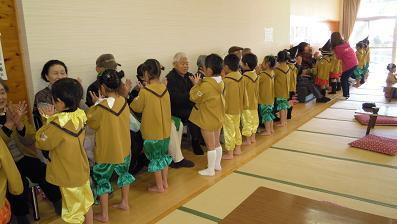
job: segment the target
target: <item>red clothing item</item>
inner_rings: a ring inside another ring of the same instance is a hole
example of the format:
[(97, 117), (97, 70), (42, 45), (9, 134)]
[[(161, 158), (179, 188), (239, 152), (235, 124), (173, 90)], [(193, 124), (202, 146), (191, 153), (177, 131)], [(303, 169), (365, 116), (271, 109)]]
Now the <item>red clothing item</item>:
[(354, 50), (352, 49), (347, 41), (344, 42), (344, 43), (337, 46), (333, 49), (336, 56), (336, 57), (342, 61), (342, 71), (344, 72), (358, 65), (358, 61)]

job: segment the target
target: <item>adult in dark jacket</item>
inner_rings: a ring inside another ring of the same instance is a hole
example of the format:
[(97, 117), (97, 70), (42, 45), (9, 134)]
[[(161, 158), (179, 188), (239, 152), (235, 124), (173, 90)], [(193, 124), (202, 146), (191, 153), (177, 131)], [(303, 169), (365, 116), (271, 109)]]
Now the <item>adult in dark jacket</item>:
[(190, 90), (193, 85), (189, 78), (193, 74), (188, 72), (189, 68), (189, 63), (186, 54), (179, 52), (174, 56), (173, 60), (173, 64), (174, 68), (170, 71), (166, 77), (167, 79), (167, 87), (170, 95), (171, 103), (171, 112), (174, 117), (180, 118), (182, 122), (188, 126), (191, 135), (192, 141), (192, 146), (193, 150), (196, 155), (203, 155), (204, 153), (200, 145), (200, 139), (202, 138), (200, 128), (188, 120), (193, 107), (194, 103), (190, 101), (189, 97)]

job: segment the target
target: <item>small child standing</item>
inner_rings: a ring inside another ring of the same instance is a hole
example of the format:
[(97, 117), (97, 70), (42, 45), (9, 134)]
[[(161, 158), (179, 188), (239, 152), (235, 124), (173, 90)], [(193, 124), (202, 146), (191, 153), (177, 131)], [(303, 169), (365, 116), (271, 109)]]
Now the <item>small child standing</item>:
[(361, 85), (361, 81), (364, 74), (364, 69), (366, 62), (366, 53), (364, 49), (364, 45), (361, 41), (356, 44), (356, 55), (358, 62), (358, 64), (355, 70), (354, 71), (354, 77), (356, 81), (355, 87), (359, 87)]
[(342, 71), (342, 65), (341, 60), (337, 59), (335, 53), (332, 53), (331, 60), (331, 67), (329, 76), (330, 80), (331, 92), (328, 93), (331, 94), (336, 94), (336, 91), (340, 91), (341, 89), (341, 81), (340, 79)]
[(240, 130), (240, 120), (241, 114), (243, 110), (244, 88), (242, 80), (242, 76), (239, 71), (240, 59), (235, 54), (230, 54), (225, 57), (224, 61), (224, 65), (223, 69), (226, 75), (224, 79), (224, 84), (225, 88), (223, 93), (225, 98), (225, 119), (223, 127), (224, 134), (225, 140), (225, 147), (227, 154), (223, 156), (223, 159), (233, 159), (234, 155), (240, 155), (241, 153), (242, 136)]
[(287, 63), (288, 55), (286, 51), (279, 51), (277, 57), (277, 61), (278, 63), (274, 71), (275, 76), (274, 77), (274, 83), (276, 103), (277, 107), (276, 110), (280, 112), (280, 124), (277, 126), (283, 127), (287, 125), (287, 111), (290, 106), (288, 102), (289, 97), (290, 73), (290, 69)]
[(262, 120), (261, 122), (265, 124), (265, 132), (261, 133), (261, 135), (268, 136), (274, 134), (273, 121), (275, 117), (273, 113), (274, 101), (274, 72), (273, 70), (276, 64), (276, 60), (274, 56), (266, 56), (263, 61), (261, 65), (261, 72), (259, 75), (259, 104)]
[[(296, 63), (295, 59), (290, 53), (289, 58), (287, 63), (290, 69), (290, 74), (289, 93), (289, 101), (294, 101), (296, 96), (296, 88), (297, 82), (298, 70), (295, 64)], [(291, 104), (290, 107), (287, 111), (287, 119), (292, 119), (292, 113), (293, 107)]]
[[(121, 83), (120, 75), (116, 70), (108, 69), (98, 76), (98, 82), (100, 86), (99, 97), (90, 91), (94, 104), (87, 112), (88, 122), (88, 126), (95, 131), (95, 141), (94, 158), (96, 163), (93, 167), (93, 178), (96, 183), (96, 195), (99, 195), (102, 212), (93, 217), (100, 222), (109, 222), (108, 211), (108, 194), (113, 191), (110, 179), (115, 171), (118, 176), (117, 184), (122, 190), (122, 198), (121, 202), (113, 207), (123, 210), (129, 210), (128, 199), (129, 185), (135, 181), (134, 177), (128, 172), (131, 158), (130, 153), (131, 142), (130, 137), (130, 111), (126, 99), (118, 94)], [(102, 98), (102, 94), (107, 98)]]
[(20, 174), (10, 153), (9, 150), (1, 137), (0, 139), (0, 224), (6, 224), (10, 222), (11, 216), (11, 211), (10, 204), (6, 198), (7, 187), (8, 185), (8, 192), (9, 192), (15, 195), (20, 195), (23, 191), (23, 185)]
[(396, 70), (396, 66), (394, 63), (390, 63), (389, 65), (388, 63), (387, 69), (389, 72), (386, 81), (386, 86), (384, 89), (386, 99), (390, 102), (391, 101), (394, 96), (395, 98), (397, 94), (396, 89), (396, 88), (392, 86), (395, 85), (397, 83)]
[(160, 82), (161, 66), (159, 62), (155, 59), (149, 59), (144, 62), (142, 69), (144, 74), (143, 78), (146, 83), (146, 86), (141, 86), (138, 97), (130, 104), (132, 110), (138, 113), (142, 113), (142, 119), (141, 130), (144, 141), (144, 152), (146, 156), (150, 161), (148, 167), (148, 172), (154, 173), (155, 179), (155, 185), (148, 188), (149, 191), (161, 193), (168, 189), (168, 167), (172, 161), (172, 157), (168, 155), (168, 149), (170, 140), (171, 124), (171, 109), (170, 96), (166, 86)]
[(46, 181), (60, 187), (62, 198), (62, 219), (68, 223), (93, 223), (92, 205), (94, 201), (92, 192), (90, 186), (89, 176), (90, 172), (88, 160), (83, 144), (85, 136), (85, 123), (87, 119), (85, 112), (78, 107), (83, 95), (83, 90), (81, 85), (77, 80), (69, 78), (65, 78), (57, 81), (53, 84), (51, 89), (54, 105), (40, 108), (40, 113), (47, 118), (47, 123), (38, 130), (36, 134), (36, 146), (41, 149), (49, 151), (49, 160), (47, 164)]
[(242, 135), (245, 136), (245, 140), (244, 144), (248, 145), (257, 141), (255, 137), (259, 123), (258, 108), (259, 86), (258, 75), (256, 74), (255, 69), (257, 67), (258, 61), (257, 56), (251, 53), (247, 53), (242, 58), (242, 67), (244, 72), (243, 77), (243, 84), (245, 93), (244, 102), (244, 109), (242, 115)]
[(223, 67), (223, 59), (219, 56), (215, 54), (211, 54), (206, 57), (205, 62), (205, 76), (202, 80), (199, 74), (197, 74), (190, 78), (194, 85), (190, 91), (190, 100), (195, 104), (189, 118), (190, 121), (200, 127), (202, 135), (206, 144), (208, 150), (207, 154), (208, 168), (200, 171), (199, 174), (205, 176), (215, 176), (215, 171), (220, 171), (221, 169), (222, 147), (220, 143), (220, 133), (223, 125), (225, 114), (225, 101), (223, 96), (224, 86), (221, 75)]

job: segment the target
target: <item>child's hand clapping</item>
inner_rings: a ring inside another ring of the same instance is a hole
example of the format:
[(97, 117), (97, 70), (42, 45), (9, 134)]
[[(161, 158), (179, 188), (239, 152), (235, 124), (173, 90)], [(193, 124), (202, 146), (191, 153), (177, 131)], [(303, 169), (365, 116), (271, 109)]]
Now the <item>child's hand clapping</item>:
[(102, 96), (100, 89), (98, 92), (98, 96), (95, 92), (89, 91), (89, 93), (92, 99), (92, 102), (98, 102), (99, 100), (104, 98), (103, 94)]
[(10, 108), (11, 114), (11, 118), (13, 122), (16, 126), (18, 130), (22, 130), (24, 128), (24, 124), (21, 122), (21, 118), (27, 113), (27, 105), (25, 101), (21, 101), (17, 104), (13, 105), (11, 103)]
[(54, 105), (49, 104), (45, 104), (47, 105), (44, 105), (38, 108), (40, 113), (43, 117), (49, 117), (55, 114), (56, 112)]
[(201, 79), (200, 74), (196, 74), (192, 76), (189, 76), (189, 78), (193, 84), (194, 85), (196, 85), (200, 83)]

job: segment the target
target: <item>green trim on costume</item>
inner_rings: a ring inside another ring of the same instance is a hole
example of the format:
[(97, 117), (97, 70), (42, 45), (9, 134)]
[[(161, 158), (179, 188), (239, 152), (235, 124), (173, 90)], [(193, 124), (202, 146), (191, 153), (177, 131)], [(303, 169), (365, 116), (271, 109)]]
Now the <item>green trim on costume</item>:
[(273, 105), (269, 105), (261, 104), (259, 105), (260, 111), (260, 112), (262, 119), (262, 123), (274, 121), (273, 120), (276, 118), (274, 114), (273, 115), (273, 110), (274, 106)]
[(277, 97), (276, 99), (277, 111), (286, 110), (287, 110), (291, 107), (290, 106), (288, 102), (288, 99), (287, 98), (283, 98)]
[(177, 131), (179, 131), (179, 130), (181, 123), (181, 119), (177, 117), (173, 116), (171, 118), (174, 123), (175, 126)]
[(157, 172), (162, 170), (166, 167), (169, 166), (172, 161), (171, 157), (168, 153), (168, 148), (170, 140), (168, 137), (167, 139), (157, 140), (145, 140), (144, 143), (144, 152), (146, 156), (150, 161), (148, 167), (148, 172)]

